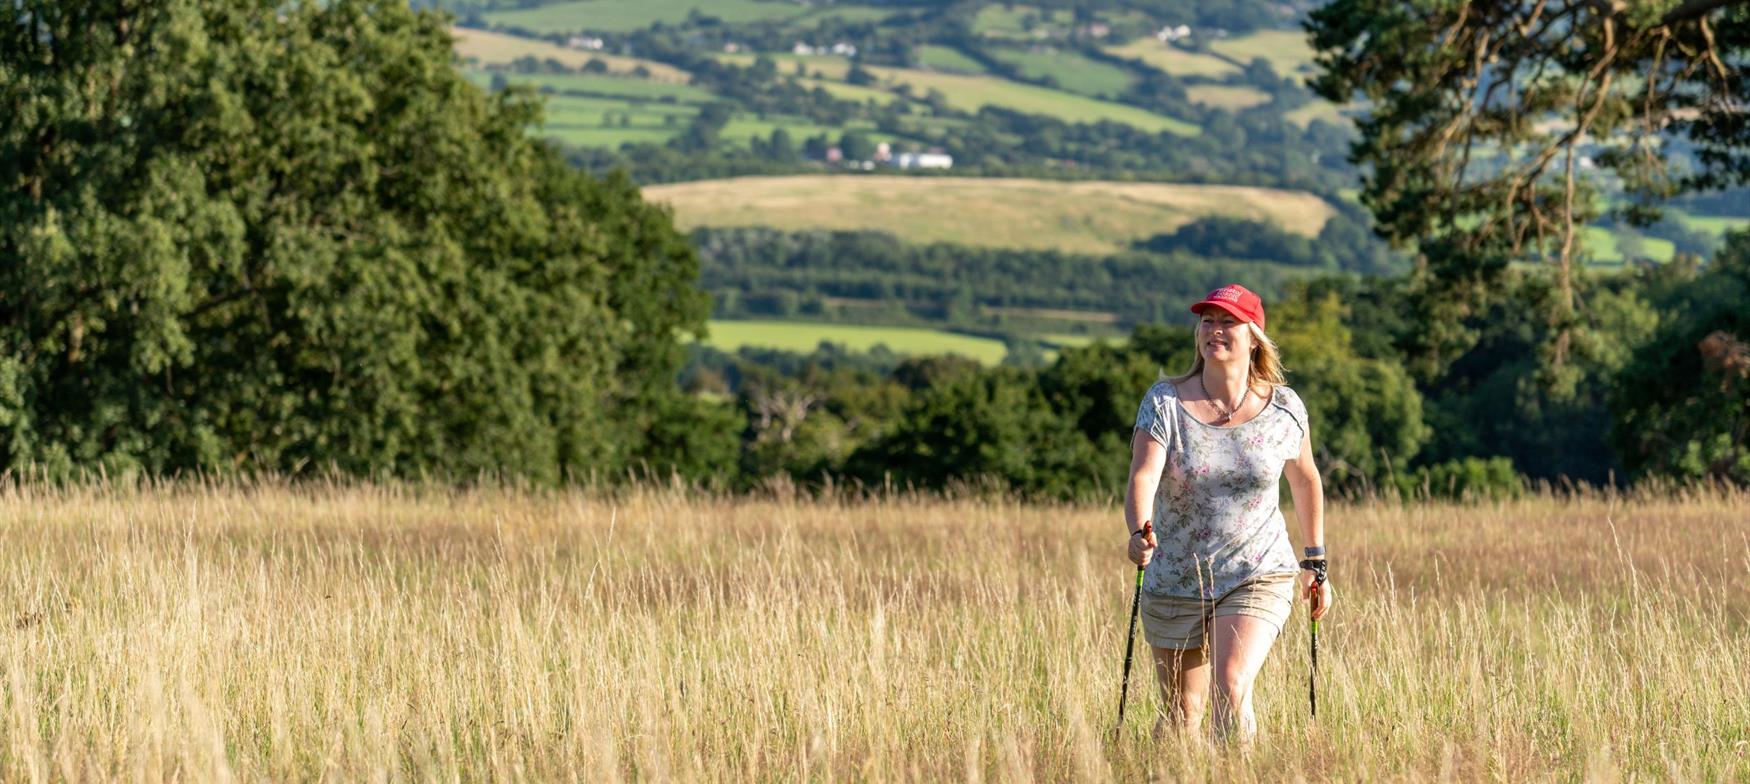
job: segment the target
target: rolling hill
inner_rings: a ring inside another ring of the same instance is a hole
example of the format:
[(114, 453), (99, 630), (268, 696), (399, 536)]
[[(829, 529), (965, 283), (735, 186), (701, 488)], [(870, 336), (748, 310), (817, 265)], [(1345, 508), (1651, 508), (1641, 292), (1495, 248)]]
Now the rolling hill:
[(762, 226), (791, 230), (883, 230), (915, 243), (947, 242), (971, 246), (1055, 250), (1079, 253), (1111, 253), (1204, 216), (1225, 215), (1273, 223), (1305, 236), (1315, 236), (1335, 209), (1316, 195), (1288, 190), (1234, 186), (996, 178), (801, 175), (797, 176), (731, 178), (645, 187), (646, 198), (674, 206), (677, 222), (684, 228)]

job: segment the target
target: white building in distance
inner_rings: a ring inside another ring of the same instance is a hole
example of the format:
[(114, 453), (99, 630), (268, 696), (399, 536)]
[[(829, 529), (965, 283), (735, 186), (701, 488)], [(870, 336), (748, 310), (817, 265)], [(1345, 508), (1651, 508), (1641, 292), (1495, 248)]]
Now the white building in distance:
[(1192, 32), (1188, 25), (1181, 24), (1176, 26), (1166, 26), (1156, 33), (1156, 38), (1163, 43), (1172, 43), (1189, 37)]
[(893, 156), (893, 164), (899, 169), (948, 169), (952, 167), (953, 161), (952, 156), (944, 153), (916, 153), (906, 152)]

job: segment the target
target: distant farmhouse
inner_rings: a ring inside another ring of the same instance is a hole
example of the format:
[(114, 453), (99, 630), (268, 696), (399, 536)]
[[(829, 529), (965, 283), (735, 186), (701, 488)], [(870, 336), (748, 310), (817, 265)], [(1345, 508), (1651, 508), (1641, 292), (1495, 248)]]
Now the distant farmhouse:
[(893, 156), (893, 166), (902, 169), (950, 169), (953, 164), (953, 157), (945, 153), (937, 152), (916, 153), (906, 152)]
[(799, 56), (812, 56), (835, 55), (855, 58), (859, 49), (853, 44), (841, 41), (834, 43), (831, 47), (821, 46), (813, 46), (804, 42), (796, 42), (792, 48), (792, 54)]
[(953, 164), (953, 157), (940, 148), (932, 148), (927, 152), (910, 152), (894, 153), (889, 143), (881, 142), (876, 145), (872, 160), (852, 160), (845, 157), (841, 148), (835, 145), (824, 150), (824, 162), (871, 171), (878, 166), (906, 169), (950, 169)]
[(1191, 35), (1192, 31), (1190, 27), (1183, 24), (1175, 26), (1167, 26), (1163, 27), (1156, 33), (1155, 37), (1163, 43), (1170, 43), (1182, 40), (1187, 38)]

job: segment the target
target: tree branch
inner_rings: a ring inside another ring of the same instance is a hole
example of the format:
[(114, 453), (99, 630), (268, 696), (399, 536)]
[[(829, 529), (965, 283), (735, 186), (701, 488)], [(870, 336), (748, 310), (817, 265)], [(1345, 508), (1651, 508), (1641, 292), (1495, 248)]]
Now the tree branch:
[(1712, 11), (1734, 5), (1750, 5), (1750, 0), (1686, 0), (1662, 16), (1660, 24), (1667, 27), (1704, 16)]

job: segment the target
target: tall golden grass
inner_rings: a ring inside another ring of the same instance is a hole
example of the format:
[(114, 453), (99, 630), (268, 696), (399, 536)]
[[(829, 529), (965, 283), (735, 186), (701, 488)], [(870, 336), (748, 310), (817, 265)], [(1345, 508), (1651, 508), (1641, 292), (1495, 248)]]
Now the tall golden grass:
[(1333, 507), (1328, 529), (1338, 604), (1321, 629), (1320, 717), (1307, 719), (1307, 617), (1299, 607), (1257, 681), (1261, 736), (1250, 749), (1207, 747), (1197, 738), (1149, 739), (1157, 697), (1140, 676), (1132, 683), (1130, 720), (1112, 737), (1131, 581), (1117, 509), (915, 497), (721, 498), (669, 487), (610, 492), (450, 491), (379, 485), (187, 483), (153, 486), (101, 483), (67, 487), (14, 483), (0, 494), (0, 779), (93, 779), (992, 780), (1597, 779), (1746, 780), (1750, 768), (1750, 494), (1727, 491), (1532, 499), (1490, 506), (1363, 504)]

